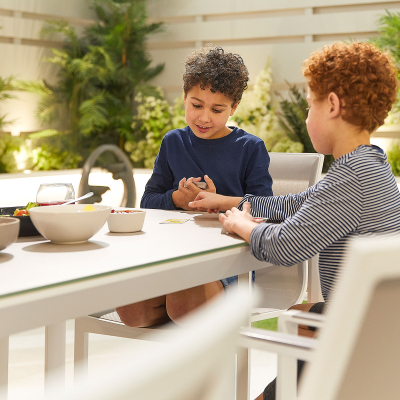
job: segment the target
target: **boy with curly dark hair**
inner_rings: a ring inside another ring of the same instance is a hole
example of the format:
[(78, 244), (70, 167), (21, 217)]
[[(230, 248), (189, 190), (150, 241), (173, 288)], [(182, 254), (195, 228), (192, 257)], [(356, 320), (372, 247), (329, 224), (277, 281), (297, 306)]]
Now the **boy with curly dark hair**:
[[(352, 237), (361, 235), (400, 234), (400, 193), (384, 151), (370, 142), (371, 133), (383, 124), (397, 98), (398, 85), (396, 69), (389, 55), (383, 53), (371, 44), (356, 42), (351, 44), (337, 43), (323, 47), (322, 51), (314, 52), (303, 64), (303, 74), (308, 82), (307, 100), (309, 107), (307, 129), (316, 151), (325, 154), (333, 154), (335, 160), (322, 180), (304, 192), (293, 195), (269, 197), (247, 195), (242, 198), (225, 197), (206, 193), (202, 194), (189, 206), (228, 211), (219, 217), (225, 229), (229, 232), (238, 234), (250, 243), (253, 255), (258, 259), (278, 265), (290, 266), (319, 254), (319, 268), (321, 288), (325, 302), (329, 301), (330, 294), (333, 289), (346, 253), (347, 243)], [(321, 313), (325, 303), (307, 304), (292, 307), (300, 310)], [(270, 400), (275, 398), (275, 382), (274, 380), (256, 400)], [(298, 332), (305, 336), (314, 336), (315, 332), (304, 325)], [(264, 217), (280, 223), (260, 223), (253, 217)]]
[[(194, 210), (188, 206), (202, 189), (197, 186), (203, 178), (208, 187), (203, 191), (230, 196), (242, 196), (247, 193), (266, 196), (272, 195), (272, 180), (268, 171), (269, 163), (269, 156), (263, 141), (237, 127), (226, 127), (227, 120), (235, 111), (247, 86), (248, 79), (248, 71), (240, 55), (225, 52), (222, 48), (209, 46), (193, 52), (186, 60), (183, 81), (185, 112), (187, 127), (170, 131), (164, 137), (154, 166), (153, 173), (146, 186), (141, 203), (141, 208)], [(235, 276), (150, 300), (118, 308), (117, 311), (121, 319), (126, 325), (138, 327), (149, 326), (162, 323), (171, 319), (175, 321), (188, 312), (199, 306), (237, 282), (237, 276)]]
[(269, 157), (262, 140), (239, 129), (226, 126), (228, 119), (235, 111), (247, 86), (248, 79), (248, 71), (241, 57), (237, 54), (227, 53), (220, 47), (206, 47), (192, 53), (186, 60), (183, 80), (185, 115), (188, 126), (182, 129), (175, 129), (165, 135), (155, 162), (153, 173), (146, 187), (140, 206), (144, 208), (191, 210), (188, 203), (194, 199), (200, 190), (193, 182), (200, 182), (203, 178), (208, 186), (207, 191), (232, 196), (239, 196), (247, 193), (267, 195), (272, 195), (271, 178), (268, 172)]

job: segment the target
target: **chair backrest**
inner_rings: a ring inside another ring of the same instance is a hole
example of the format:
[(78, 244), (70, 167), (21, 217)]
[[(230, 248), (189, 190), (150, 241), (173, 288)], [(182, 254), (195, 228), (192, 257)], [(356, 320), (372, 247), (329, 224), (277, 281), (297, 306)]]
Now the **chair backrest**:
[(399, 338), (400, 326), (400, 237), (387, 236), (379, 238), (357, 238), (350, 244), (348, 256), (331, 299), (327, 322), (321, 334), (315, 356), (304, 372), (300, 388), (300, 397), (309, 400), (352, 400), (356, 399), (371, 400), (381, 399), (390, 400), (400, 399), (400, 342)]
[[(269, 170), (273, 180), (273, 192), (275, 196), (282, 195), (299, 193), (305, 190), (319, 181), (321, 174), (324, 156), (317, 153), (276, 153), (270, 152), (270, 166)], [(303, 298), (307, 285), (307, 263), (303, 262), (291, 267), (275, 266), (256, 271), (256, 279), (255, 281), (261, 295), (260, 305), (265, 307), (281, 309), (286, 309)], [(318, 264), (314, 263), (316, 269)]]
[(157, 346), (139, 359), (134, 357), (123, 365), (110, 365), (107, 370), (91, 378), (88, 382), (76, 385), (73, 392), (64, 397), (56, 393), (48, 398), (75, 400), (91, 399), (102, 400), (181, 400), (185, 399), (206, 400), (219, 400), (225, 398), (228, 392), (234, 393), (235, 384), (234, 363), (239, 328), (248, 321), (253, 297), (249, 290), (238, 288), (201, 308), (181, 321), (183, 328), (159, 332), (154, 335), (163, 336), (163, 342), (169, 342), (165, 347)]

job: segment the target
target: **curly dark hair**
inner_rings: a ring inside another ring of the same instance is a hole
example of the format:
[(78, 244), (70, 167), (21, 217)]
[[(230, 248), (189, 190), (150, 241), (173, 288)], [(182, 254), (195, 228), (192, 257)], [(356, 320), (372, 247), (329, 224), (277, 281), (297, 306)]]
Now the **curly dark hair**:
[(355, 42), (350, 44), (337, 42), (331, 45), (324, 46), (322, 51), (313, 52), (309, 58), (303, 62), (303, 74), (308, 80), (308, 86), (315, 95), (317, 101), (323, 100), (332, 92), (338, 96), (343, 110), (342, 119), (349, 123), (372, 132), (382, 125), (397, 98), (398, 85), (396, 68), (389, 54), (381, 52), (378, 48), (371, 44), (360, 42)]
[(200, 84), (201, 90), (209, 87), (212, 92), (218, 91), (233, 100), (233, 105), (237, 104), (240, 100), (249, 80), (248, 71), (242, 59), (239, 55), (231, 53), (225, 53), (221, 47), (215, 47), (207, 46), (193, 52), (188, 56), (185, 62), (185, 71), (183, 75), (183, 87), (185, 95), (196, 85)]

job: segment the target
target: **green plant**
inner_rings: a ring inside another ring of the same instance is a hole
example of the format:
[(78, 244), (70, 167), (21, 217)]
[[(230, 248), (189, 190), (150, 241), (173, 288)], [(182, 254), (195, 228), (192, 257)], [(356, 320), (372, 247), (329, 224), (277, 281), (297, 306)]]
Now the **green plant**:
[[(19, 88), (40, 94), (41, 98), (36, 115), (43, 124), (53, 124), (53, 128), (69, 136), (62, 142), (63, 150), (70, 152), (78, 152), (84, 159), (92, 149), (103, 143), (113, 143), (123, 149), (126, 141), (132, 139), (134, 135), (131, 124), (135, 108), (134, 98), (138, 87), (161, 72), (164, 65), (150, 66), (151, 60), (146, 51), (146, 39), (149, 34), (159, 31), (161, 23), (147, 24), (145, 0), (93, 0), (93, 7), (98, 19), (95, 23), (85, 28), (82, 35), (78, 35), (73, 27), (62, 21), (53, 21), (48, 23), (42, 32), (46, 36), (58, 34), (65, 38), (65, 43), (62, 49), (52, 49), (53, 56), (44, 60), (59, 67), (58, 81), (54, 86), (45, 81), (19, 82)], [(63, 129), (57, 121), (67, 121), (67, 126)]]
[[(315, 153), (315, 151), (307, 130), (306, 121), (308, 114), (308, 104), (306, 100), (306, 93), (304, 89), (300, 90), (296, 85), (292, 85), (286, 81), (289, 88), (289, 99), (285, 99), (281, 96), (282, 99), (280, 103), (281, 112), (278, 113), (280, 125), (290, 139), (299, 142), (303, 144), (304, 152), (309, 153)], [(323, 172), (327, 171), (334, 160), (333, 155), (327, 155), (324, 160)]]
[[(395, 63), (398, 70), (398, 78), (400, 81), (400, 13), (392, 13), (386, 10), (386, 15), (380, 17), (378, 22), (379, 26), (378, 30), (380, 34), (379, 36), (371, 39), (371, 42), (375, 44), (378, 47), (389, 52), (391, 55)], [(398, 93), (398, 100), (392, 111), (392, 113), (400, 112), (400, 90)], [(397, 120), (399, 119), (397, 116)]]
[(250, 133), (261, 138), (264, 142), (268, 151), (293, 152), (303, 152), (302, 144), (298, 141), (294, 141), (289, 137), (285, 133), (280, 127), (278, 118), (276, 114), (277, 103), (272, 99), (271, 93), (272, 75), (269, 60), (263, 69), (257, 76), (253, 90), (248, 90), (243, 94), (243, 98), (231, 120), (235, 122), (241, 128)]
[[(15, 97), (9, 93), (10, 91), (15, 90), (15, 87), (13, 83), (13, 78), (12, 76), (7, 78), (1, 78), (0, 76), (0, 102), (3, 102), (7, 100), (11, 99)], [(15, 121), (8, 121), (6, 120), (7, 114), (2, 114), (4, 115), (0, 115), (0, 131), (3, 131), (4, 127), (8, 126), (6, 125), (10, 125)]]
[(125, 144), (125, 150), (130, 153), (131, 158), (137, 166), (143, 166), (146, 168), (153, 168), (155, 159), (158, 153), (163, 138), (168, 131), (186, 126), (186, 123), (184, 115), (183, 98), (177, 99), (172, 107), (170, 106), (160, 88), (157, 88), (149, 95), (139, 92), (134, 100), (138, 103), (137, 112), (133, 119), (132, 128), (135, 133), (135, 140), (129, 141)]
[(31, 169), (36, 170), (51, 170), (72, 169), (77, 168), (79, 163), (81, 160), (81, 156), (70, 152), (66, 150), (61, 150), (57, 147), (51, 145), (47, 143), (43, 143), (42, 145), (37, 147), (32, 150), (32, 164)]
[(388, 161), (391, 166), (393, 174), (397, 176), (400, 176), (400, 148), (399, 143), (393, 143), (390, 148), (387, 152)]
[(20, 150), (20, 148), (23, 143), (23, 139), (19, 137), (15, 137), (8, 134), (3, 134), (5, 135), (0, 135), (0, 173), (10, 173), (17, 172), (18, 168), (17, 167), (16, 153)]

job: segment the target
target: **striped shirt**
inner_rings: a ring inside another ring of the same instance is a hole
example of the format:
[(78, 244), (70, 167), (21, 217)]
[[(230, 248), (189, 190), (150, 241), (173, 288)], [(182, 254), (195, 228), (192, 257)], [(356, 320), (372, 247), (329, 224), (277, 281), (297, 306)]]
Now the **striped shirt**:
[(291, 266), (319, 254), (319, 269), (321, 286), (323, 297), (327, 300), (344, 257), (347, 243), (350, 238), (357, 235), (368, 235), (400, 232), (400, 193), (385, 154), (379, 147), (363, 145), (335, 160), (324, 179), (302, 193), (271, 197), (265, 197), (246, 195), (242, 200), (239, 207), (246, 201), (250, 202), (253, 216), (268, 218), (272, 221), (282, 223), (260, 223), (251, 233), (250, 244), (253, 255), (258, 259), (266, 261), (276, 265)]

